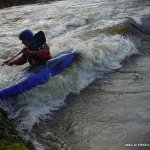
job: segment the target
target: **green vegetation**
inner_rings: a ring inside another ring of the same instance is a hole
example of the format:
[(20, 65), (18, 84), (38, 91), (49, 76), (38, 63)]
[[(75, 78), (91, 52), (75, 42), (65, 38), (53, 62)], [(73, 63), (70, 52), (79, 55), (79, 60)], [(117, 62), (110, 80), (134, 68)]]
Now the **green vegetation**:
[(12, 142), (10, 143), (1, 143), (0, 146), (0, 150), (28, 150), (28, 149), (24, 144), (20, 142), (21, 143), (13, 142), (15, 143)]
[(11, 122), (7, 117), (7, 116), (4, 110), (0, 108), (0, 150), (32, 150), (34, 149), (31, 143), (24, 142), (17, 134), (17, 133), (13, 127), (12, 128)]

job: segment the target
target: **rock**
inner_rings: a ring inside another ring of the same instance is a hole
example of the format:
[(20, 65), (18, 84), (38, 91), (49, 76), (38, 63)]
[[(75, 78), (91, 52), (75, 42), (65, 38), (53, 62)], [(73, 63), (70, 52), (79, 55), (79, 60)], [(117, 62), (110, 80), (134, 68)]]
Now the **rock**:
[(34, 150), (34, 148), (32, 144), (28, 142), (23, 141), (21, 138), (21, 137), (18, 136), (16, 131), (13, 127), (10, 120), (8, 119), (6, 114), (4, 110), (1, 107), (0, 110), (0, 150)]

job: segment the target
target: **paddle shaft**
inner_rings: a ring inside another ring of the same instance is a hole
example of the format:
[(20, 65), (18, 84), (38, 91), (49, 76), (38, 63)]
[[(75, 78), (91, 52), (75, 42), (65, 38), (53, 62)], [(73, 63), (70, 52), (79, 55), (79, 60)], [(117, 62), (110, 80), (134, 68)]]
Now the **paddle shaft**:
[(5, 62), (9, 62), (14, 59), (22, 53), (24, 52), (22, 51), (20, 52), (8, 60), (4, 62), (1, 66), (4, 66), (5, 64)]

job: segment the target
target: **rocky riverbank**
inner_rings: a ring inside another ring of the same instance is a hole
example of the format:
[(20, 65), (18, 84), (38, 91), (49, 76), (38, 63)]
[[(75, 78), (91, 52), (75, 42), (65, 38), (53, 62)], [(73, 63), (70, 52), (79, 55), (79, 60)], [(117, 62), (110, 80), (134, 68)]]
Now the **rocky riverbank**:
[(1, 107), (0, 110), (0, 150), (34, 150), (34, 148), (32, 144), (24, 141), (17, 135), (17, 133), (13, 127), (12, 123), (11, 122), (7, 117), (6, 113), (5, 112)]

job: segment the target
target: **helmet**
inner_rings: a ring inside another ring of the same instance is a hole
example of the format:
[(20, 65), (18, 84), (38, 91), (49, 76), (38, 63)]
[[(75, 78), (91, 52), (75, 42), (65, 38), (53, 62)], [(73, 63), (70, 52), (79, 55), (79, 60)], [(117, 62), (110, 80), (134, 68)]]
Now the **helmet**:
[(27, 29), (25, 30), (24, 30), (19, 34), (19, 38), (20, 40), (24, 40), (31, 41), (33, 37), (33, 34), (31, 30)]

